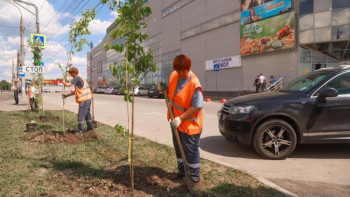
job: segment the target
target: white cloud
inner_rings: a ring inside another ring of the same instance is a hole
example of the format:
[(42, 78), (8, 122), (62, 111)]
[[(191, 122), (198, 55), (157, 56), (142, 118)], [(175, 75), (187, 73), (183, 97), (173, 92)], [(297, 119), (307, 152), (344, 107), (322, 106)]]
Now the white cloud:
[(112, 19), (115, 19), (120, 15), (116, 12), (118, 11), (113, 11), (109, 14), (114, 18)]
[(93, 19), (88, 27), (91, 32), (92, 35), (100, 34), (104, 34), (106, 33), (106, 29), (111, 25), (112, 21), (102, 21), (98, 19), (94, 19), (94, 21)]

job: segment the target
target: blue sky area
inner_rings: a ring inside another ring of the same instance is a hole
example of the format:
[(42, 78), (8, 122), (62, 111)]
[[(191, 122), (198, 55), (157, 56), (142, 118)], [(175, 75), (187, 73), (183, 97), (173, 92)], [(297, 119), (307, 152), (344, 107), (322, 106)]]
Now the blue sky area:
[[(45, 78), (57, 78), (62, 76), (61, 72), (56, 63), (57, 61), (66, 66), (67, 60), (67, 52), (70, 46), (68, 40), (69, 25), (73, 19), (78, 19), (81, 15), (81, 11), (87, 8), (92, 8), (99, 4), (100, 0), (25, 0), (27, 1), (36, 4), (39, 10), (40, 33), (47, 35), (47, 47), (43, 52), (43, 61), (46, 67)], [(16, 65), (17, 51), (20, 47), (20, 30), (19, 28), (20, 14), (19, 10), (13, 5), (3, 0), (0, 0), (0, 80), (11, 80), (12, 61), (13, 59)], [(94, 47), (101, 42), (106, 33), (106, 28), (114, 21), (117, 16), (116, 11), (111, 11), (107, 5), (100, 4), (97, 9), (96, 19), (92, 21), (89, 27), (91, 35), (87, 37), (89, 41), (93, 42)], [(20, 8), (22, 12), (25, 29), (25, 36), (24, 40), (25, 46), (25, 65), (33, 65), (33, 56), (27, 43), (30, 38), (30, 33), (35, 33), (36, 29), (35, 22), (35, 16), (24, 9)], [(73, 57), (73, 66), (78, 67), (82, 76), (86, 76), (86, 54), (90, 46), (85, 46), (83, 51), (76, 53)], [(30, 6), (29, 9), (35, 11)]]

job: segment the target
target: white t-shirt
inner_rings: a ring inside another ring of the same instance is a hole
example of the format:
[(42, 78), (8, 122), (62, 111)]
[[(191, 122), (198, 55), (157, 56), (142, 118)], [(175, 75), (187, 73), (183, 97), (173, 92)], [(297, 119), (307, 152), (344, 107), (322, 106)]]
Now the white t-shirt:
[(263, 84), (263, 83), (265, 80), (265, 76), (261, 75), (259, 78), (261, 84)]
[(39, 93), (38, 92), (37, 88), (33, 86), (32, 89), (32, 93), (30, 98), (35, 98), (35, 95)]

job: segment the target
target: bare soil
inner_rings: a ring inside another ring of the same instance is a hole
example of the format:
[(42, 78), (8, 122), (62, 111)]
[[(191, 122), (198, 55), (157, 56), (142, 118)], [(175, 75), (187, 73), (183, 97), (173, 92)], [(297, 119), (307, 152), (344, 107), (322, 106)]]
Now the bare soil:
[(80, 143), (88, 141), (93, 141), (98, 139), (98, 134), (94, 132), (87, 132), (83, 134), (69, 130), (64, 134), (61, 132), (54, 132), (56, 131), (48, 132), (38, 132), (31, 135), (25, 137), (26, 140), (37, 143), (48, 143), (52, 144), (63, 143), (74, 143), (72, 144)]

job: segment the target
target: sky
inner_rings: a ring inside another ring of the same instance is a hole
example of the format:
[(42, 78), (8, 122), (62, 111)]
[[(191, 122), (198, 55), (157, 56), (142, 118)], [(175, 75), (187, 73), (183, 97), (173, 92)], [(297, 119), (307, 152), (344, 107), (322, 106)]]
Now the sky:
[[(40, 33), (46, 35), (47, 48), (42, 51), (42, 59), (45, 67), (44, 78), (47, 79), (62, 77), (62, 74), (56, 63), (58, 62), (66, 66), (68, 57), (67, 53), (70, 49), (70, 45), (68, 41), (69, 25), (74, 19), (77, 20), (81, 16), (81, 12), (87, 8), (92, 8), (99, 4), (100, 0), (23, 0), (36, 4), (39, 10)], [(4, 0), (0, 0), (0, 81), (3, 80), (11, 81), (12, 65), (12, 59), (16, 64), (17, 52), (20, 48), (20, 13), (18, 8)], [(106, 34), (107, 27), (116, 19), (117, 15), (116, 11), (111, 11), (107, 5), (100, 4), (97, 8), (97, 13), (95, 19), (90, 23), (89, 28), (92, 34), (87, 37), (88, 41), (93, 43), (93, 46), (98, 45), (102, 40)], [(24, 35), (25, 53), (25, 65), (33, 65), (33, 56), (31, 49), (28, 45), (28, 41), (30, 38), (30, 33), (36, 33), (35, 15), (20, 7), (23, 17), (25, 31)], [(74, 54), (72, 60), (72, 64), (79, 69), (81, 75), (86, 77), (86, 71), (87, 61), (86, 54), (91, 48), (85, 44), (83, 51)], [(34, 13), (34, 8), (26, 6), (30, 10)]]

